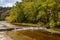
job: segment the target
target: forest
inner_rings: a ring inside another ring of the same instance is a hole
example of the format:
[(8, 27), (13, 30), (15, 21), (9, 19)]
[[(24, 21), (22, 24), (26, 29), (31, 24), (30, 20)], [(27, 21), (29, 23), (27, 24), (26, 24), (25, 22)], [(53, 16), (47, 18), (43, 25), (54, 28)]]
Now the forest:
[(47, 27), (48, 28), (53, 28), (58, 27), (59, 29), (60, 25), (60, 1), (56, 0), (22, 0), (22, 2), (16, 2), (16, 5), (11, 8), (11, 10), (9, 10), (8, 14), (10, 15), (8, 16), (7, 16), (5, 20), (11, 23), (29, 23), (42, 25)]
[(10, 15), (8, 13), (8, 11), (12, 8), (10, 7), (4, 7), (0, 6), (0, 21), (1, 21), (5, 20), (6, 16)]

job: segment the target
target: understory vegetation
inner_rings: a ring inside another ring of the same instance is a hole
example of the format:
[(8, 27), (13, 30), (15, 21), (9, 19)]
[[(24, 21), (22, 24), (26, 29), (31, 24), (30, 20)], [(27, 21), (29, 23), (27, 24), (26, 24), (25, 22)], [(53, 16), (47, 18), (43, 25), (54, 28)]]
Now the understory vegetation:
[(6, 16), (6, 21), (13, 23), (26, 23), (39, 24), (43, 25), (49, 28), (59, 27), (60, 25), (60, 1), (54, 0), (22, 0), (22, 2), (16, 2), (16, 6), (13, 6), (9, 12), (9, 16), (7, 18)]

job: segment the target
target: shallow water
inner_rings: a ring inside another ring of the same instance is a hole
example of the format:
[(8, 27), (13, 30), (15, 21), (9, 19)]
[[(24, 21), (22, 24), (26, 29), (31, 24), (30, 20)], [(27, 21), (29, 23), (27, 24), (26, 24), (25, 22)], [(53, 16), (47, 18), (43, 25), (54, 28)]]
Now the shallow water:
[[(2, 32), (0, 30), (0, 40), (13, 40), (7, 35), (6, 31)], [(4, 26), (5, 25), (0, 24), (0, 29), (5, 29)]]

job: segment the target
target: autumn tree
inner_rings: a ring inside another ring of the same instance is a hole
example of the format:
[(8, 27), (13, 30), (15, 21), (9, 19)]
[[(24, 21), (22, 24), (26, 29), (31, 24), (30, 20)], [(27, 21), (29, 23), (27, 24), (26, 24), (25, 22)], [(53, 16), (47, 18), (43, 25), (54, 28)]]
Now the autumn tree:
[(17, 2), (15, 7), (14, 5), (13, 7), (10, 11), (9, 14), (11, 15), (5, 19), (10, 22), (24, 23), (29, 23), (38, 24), (42, 24), (44, 26), (51, 28), (58, 27), (56, 26), (60, 25), (60, 2), (59, 2), (55, 0), (22, 0), (22, 2)]

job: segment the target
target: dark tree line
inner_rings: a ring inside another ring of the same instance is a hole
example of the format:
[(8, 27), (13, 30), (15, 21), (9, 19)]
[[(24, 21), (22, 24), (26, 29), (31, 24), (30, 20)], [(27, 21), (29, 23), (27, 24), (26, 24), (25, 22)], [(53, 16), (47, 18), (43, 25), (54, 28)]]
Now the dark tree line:
[(8, 11), (12, 8), (8, 7), (4, 7), (0, 6), (0, 21), (3, 20), (5, 20), (6, 16), (8, 16)]

